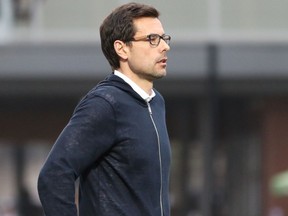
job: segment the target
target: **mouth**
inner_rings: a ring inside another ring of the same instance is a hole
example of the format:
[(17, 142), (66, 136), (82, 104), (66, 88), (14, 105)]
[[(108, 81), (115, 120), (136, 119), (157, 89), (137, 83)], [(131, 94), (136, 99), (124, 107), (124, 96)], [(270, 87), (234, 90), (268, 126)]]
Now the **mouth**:
[(156, 63), (165, 64), (166, 66), (168, 59), (167, 57), (166, 57), (162, 58)]

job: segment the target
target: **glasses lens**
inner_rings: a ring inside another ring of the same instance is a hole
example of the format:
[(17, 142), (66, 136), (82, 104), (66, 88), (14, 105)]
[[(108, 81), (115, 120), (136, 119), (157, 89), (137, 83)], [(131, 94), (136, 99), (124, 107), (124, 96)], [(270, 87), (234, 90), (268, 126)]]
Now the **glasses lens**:
[(149, 41), (152, 46), (158, 46), (160, 42), (161, 39), (163, 39), (169, 46), (171, 38), (169, 35), (165, 35), (161, 36), (157, 34), (151, 34), (147, 36), (148, 41)]
[(171, 37), (168, 35), (163, 35), (162, 37), (165, 42), (169, 45), (170, 43)]
[(150, 44), (152, 45), (156, 45), (157, 46), (159, 44), (160, 40), (160, 36), (156, 34), (152, 34), (148, 36)]

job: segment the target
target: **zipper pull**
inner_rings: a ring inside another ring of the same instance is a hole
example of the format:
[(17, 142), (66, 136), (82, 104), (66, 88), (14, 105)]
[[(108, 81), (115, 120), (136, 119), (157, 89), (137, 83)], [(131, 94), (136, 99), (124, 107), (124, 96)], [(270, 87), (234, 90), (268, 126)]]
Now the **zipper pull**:
[(147, 102), (148, 108), (150, 115), (152, 115), (152, 110), (150, 105), (149, 102)]

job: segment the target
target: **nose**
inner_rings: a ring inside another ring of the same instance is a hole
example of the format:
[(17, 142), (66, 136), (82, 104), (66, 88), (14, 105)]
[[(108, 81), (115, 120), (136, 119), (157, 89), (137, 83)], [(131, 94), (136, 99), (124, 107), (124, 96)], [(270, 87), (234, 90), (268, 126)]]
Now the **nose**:
[(163, 51), (169, 51), (170, 50), (170, 46), (166, 41), (162, 40), (161, 40), (160, 44), (161, 42), (161, 47), (163, 47)]

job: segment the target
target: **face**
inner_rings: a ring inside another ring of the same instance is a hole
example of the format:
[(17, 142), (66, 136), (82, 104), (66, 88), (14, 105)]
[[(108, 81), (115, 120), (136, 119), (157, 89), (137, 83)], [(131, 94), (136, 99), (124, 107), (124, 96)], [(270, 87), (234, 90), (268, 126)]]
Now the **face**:
[[(143, 79), (150, 81), (160, 78), (166, 75), (167, 59), (167, 53), (170, 49), (169, 45), (165, 41), (161, 39), (159, 45), (155, 47), (151, 46), (150, 41), (131, 41), (132, 45), (129, 46), (129, 49), (127, 61), (128, 67), (132, 73), (134, 73), (138, 78)], [(151, 34), (158, 34), (162, 36), (165, 32), (164, 31), (161, 23), (158, 18), (150, 18), (141, 18), (134, 20), (134, 24), (136, 31), (134, 38), (139, 38)]]

